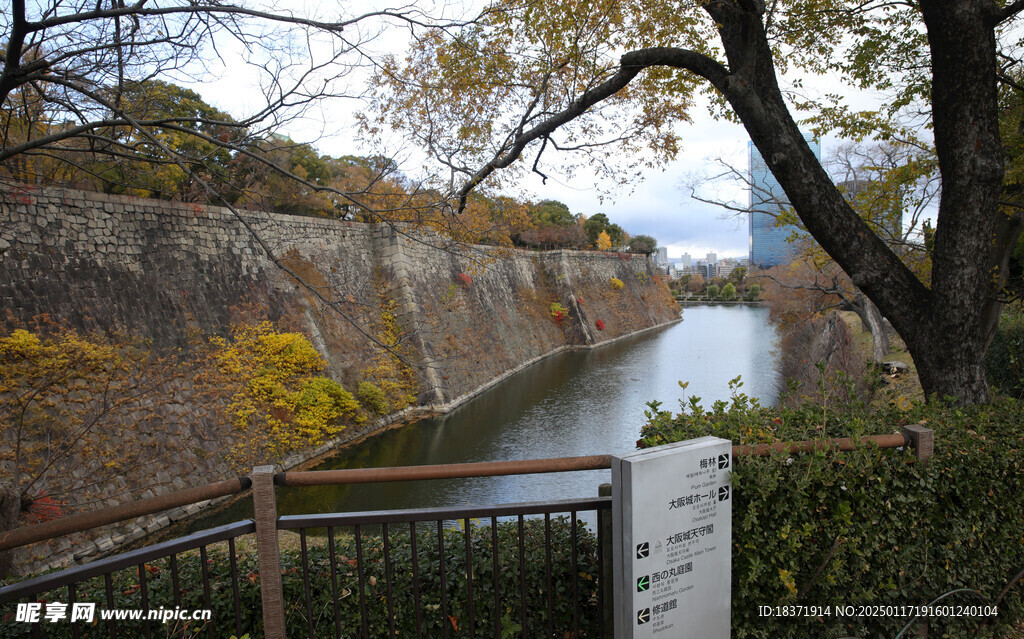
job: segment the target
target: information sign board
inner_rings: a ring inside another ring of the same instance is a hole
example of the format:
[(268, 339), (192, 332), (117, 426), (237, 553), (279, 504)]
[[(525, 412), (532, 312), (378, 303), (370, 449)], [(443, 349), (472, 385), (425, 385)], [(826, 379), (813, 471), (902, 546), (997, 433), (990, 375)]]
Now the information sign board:
[(717, 437), (703, 437), (612, 458), (613, 533), (618, 542), (614, 548), (616, 638), (728, 639), (730, 635), (731, 591), (731, 442)]

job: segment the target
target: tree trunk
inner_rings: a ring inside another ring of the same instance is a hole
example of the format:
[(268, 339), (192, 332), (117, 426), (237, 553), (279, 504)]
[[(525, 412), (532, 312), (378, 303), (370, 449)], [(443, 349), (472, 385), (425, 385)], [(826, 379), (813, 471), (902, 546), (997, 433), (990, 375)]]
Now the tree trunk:
[(851, 307), (860, 319), (865, 330), (869, 332), (872, 338), (872, 358), (875, 363), (882, 362), (891, 350), (887, 332), (883, 318), (877, 306), (859, 289), (855, 288), (855, 297)]
[(993, 246), (998, 195), (1003, 175), (1002, 152), (998, 129), (994, 25), (991, 21), (990, 5), (981, 0), (922, 0), (920, 7), (928, 32), (932, 56), (932, 109), (936, 147), (943, 187), (936, 228), (931, 289), (926, 287), (849, 206), (806, 143), (780, 92), (771, 50), (762, 20), (763, 5), (711, 1), (704, 7), (718, 24), (731, 73), (715, 85), (726, 96), (808, 231), (874, 303), (904, 339), (917, 365), (926, 396), (950, 396), (962, 403), (986, 402), (989, 398), (983, 363), (986, 341), (985, 312), (998, 289), (990, 270), (992, 254), (998, 255), (1012, 247)]
[[(21, 506), (21, 498), (20, 493), (11, 482), (0, 482), (0, 532), (17, 529)], [(0, 578), (12, 575), (14, 550), (0, 551)]]

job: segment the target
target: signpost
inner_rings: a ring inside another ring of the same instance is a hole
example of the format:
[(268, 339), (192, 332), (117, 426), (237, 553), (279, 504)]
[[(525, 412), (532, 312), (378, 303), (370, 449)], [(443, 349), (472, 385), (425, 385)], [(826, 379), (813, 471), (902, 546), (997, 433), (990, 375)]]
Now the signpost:
[(613, 516), (614, 559), (615, 637), (620, 639), (661, 638), (670, 639), (728, 639), (730, 635), (731, 591), (731, 442), (717, 437), (703, 437), (612, 458)]

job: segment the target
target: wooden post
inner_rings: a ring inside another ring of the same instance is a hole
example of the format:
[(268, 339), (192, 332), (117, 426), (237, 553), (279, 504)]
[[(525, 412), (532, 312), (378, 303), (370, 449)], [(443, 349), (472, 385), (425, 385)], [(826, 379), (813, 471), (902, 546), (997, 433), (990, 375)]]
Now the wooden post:
[[(927, 462), (934, 454), (934, 431), (920, 424), (905, 425), (902, 431), (904, 436), (910, 443), (910, 447), (914, 450), (916, 458), (921, 462)], [(916, 639), (927, 639), (929, 635), (929, 626), (928, 619), (924, 618), (918, 623), (913, 635)]]
[[(614, 615), (613, 560), (613, 526), (611, 510), (604, 509), (598, 512), (598, 542), (601, 546), (603, 562), (600, 578), (600, 588), (602, 593), (603, 609), (600, 614), (602, 615), (604, 632), (602, 639), (611, 639), (614, 635)], [(599, 497), (612, 497), (612, 486), (609, 482), (599, 485)]]
[(264, 626), (264, 638), (269, 639), (285, 639), (285, 626), (282, 583), (277, 532), (277, 520), (274, 482), (274, 465), (255, 466), (251, 474), (253, 494), (257, 547)]
[(912, 424), (903, 427), (903, 434), (908, 440), (918, 460), (924, 462), (931, 458), (934, 454), (934, 431), (919, 424)]

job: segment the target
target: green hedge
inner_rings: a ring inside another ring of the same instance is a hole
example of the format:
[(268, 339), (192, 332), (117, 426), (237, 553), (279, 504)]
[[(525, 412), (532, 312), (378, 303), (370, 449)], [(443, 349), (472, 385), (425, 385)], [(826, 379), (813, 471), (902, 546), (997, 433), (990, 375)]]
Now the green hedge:
[[(524, 521), (528, 637), (545, 636), (548, 624), (547, 599), (549, 591), (553, 602), (552, 626), (557, 637), (573, 636), (574, 613), (573, 609), (572, 525), (567, 518), (552, 518), (551, 523), (552, 566), (550, 592), (545, 567), (545, 521), (539, 518)], [(426, 523), (417, 527), (417, 555), (422, 617), (422, 637), (442, 636), (441, 623), (446, 623), (450, 636), (468, 636), (465, 532), (457, 528), (445, 530), (448, 618), (441, 620), (437, 527)], [(181, 637), (204, 636), (229, 637), (236, 634), (233, 591), (229, 561), (223, 545), (210, 549), (208, 564), (214, 604), (212, 636), (204, 625), (151, 622), (154, 636)], [(517, 522), (498, 523), (499, 588), (501, 637), (521, 636), (519, 556)], [(475, 636), (495, 637), (493, 568), (490, 526), (472, 525), (472, 550)], [(406, 525), (389, 533), (397, 637), (416, 637), (416, 615), (413, 601), (411, 536)], [(389, 637), (382, 535), (364, 534), (362, 551), (370, 637)], [(346, 535), (335, 538), (341, 637), (362, 636), (355, 539)], [(308, 544), (310, 598), (315, 637), (332, 637), (335, 633), (330, 561), (326, 542)], [(581, 603), (578, 621), (582, 636), (595, 636), (598, 616), (596, 583), (597, 569), (596, 537), (577, 521), (577, 582)], [(281, 551), (287, 636), (307, 637), (307, 612), (300, 550)], [(263, 637), (258, 569), (255, 556), (241, 552), (237, 571), (243, 635)], [(199, 553), (189, 553), (178, 557), (182, 609), (205, 609)], [(174, 608), (172, 574), (167, 560), (146, 564), (149, 609)], [(120, 571), (114, 578), (115, 609), (142, 609), (137, 570)], [(0, 607), (0, 637), (30, 637), (30, 624), (14, 622), (14, 603)], [(77, 601), (98, 602), (98, 608), (107, 608), (104, 581), (98, 578), (77, 586)], [(71, 637), (70, 622), (42, 623), (39, 627), (51, 637)], [(143, 622), (120, 622), (118, 636), (143, 636)], [(106, 622), (81, 630), (84, 637), (109, 637)], [(68, 603), (67, 590), (39, 597), (44, 600)]]
[(1020, 399), (1024, 397), (1024, 313), (1019, 309), (1006, 309), (1000, 319), (999, 327), (987, 352), (985, 362), (988, 379), (994, 390)]
[[(739, 394), (730, 404), (720, 402), (706, 413), (694, 397), (685, 414), (674, 415), (654, 403), (638, 446), (646, 447), (707, 435), (729, 438), (735, 443), (759, 443), (900, 432), (902, 425), (922, 422), (936, 431), (935, 456), (929, 463), (918, 463), (910, 451), (867, 447), (854, 451), (743, 458), (734, 466), (732, 636), (740, 638), (873, 637), (893, 639), (910, 619), (899, 615), (836, 617), (835, 606), (922, 605), (958, 588), (981, 591), (953, 593), (939, 603), (958, 605), (998, 603), (999, 614), (984, 632), (1004, 632), (1022, 618), (1024, 585), (1017, 582), (1001, 600), (999, 595), (1024, 566), (1024, 407), (1011, 399), (980, 407), (958, 408), (939, 404), (870, 412), (856, 406), (763, 408)], [(930, 637), (974, 637), (982, 620), (977, 617), (930, 618)], [(816, 617), (761, 617), (759, 606), (831, 606), (833, 615)]]

